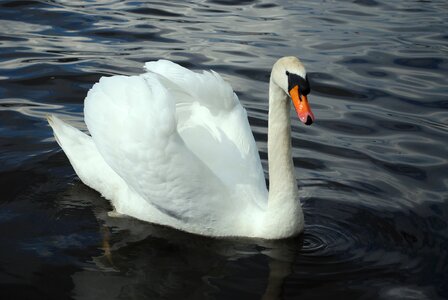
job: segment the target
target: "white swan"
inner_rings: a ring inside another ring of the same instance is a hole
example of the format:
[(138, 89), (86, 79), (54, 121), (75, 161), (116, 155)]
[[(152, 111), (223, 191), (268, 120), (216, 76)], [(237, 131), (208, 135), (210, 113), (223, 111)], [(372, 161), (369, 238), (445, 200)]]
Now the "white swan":
[(138, 76), (120, 76), (104, 77), (89, 91), (85, 101), (84, 116), (91, 136), (85, 134), (52, 115), (48, 119), (56, 139), (66, 154), (80, 179), (112, 202), (116, 214), (128, 215), (146, 221), (160, 224), (197, 234), (220, 237), (229, 236), (254, 237), (269, 239), (279, 239), (297, 235), (303, 231), (304, 218), (299, 199), (291, 153), (290, 118), (290, 96), (301, 121), (306, 124), (311, 124), (314, 118), (307, 101), (309, 87), (304, 66), (296, 57), (283, 57), (274, 64), (270, 78), (269, 97), (268, 151), (270, 190), (268, 194), (258, 152), (244, 109), (230, 86), (215, 72), (195, 73), (167, 60), (145, 63), (147, 72)]

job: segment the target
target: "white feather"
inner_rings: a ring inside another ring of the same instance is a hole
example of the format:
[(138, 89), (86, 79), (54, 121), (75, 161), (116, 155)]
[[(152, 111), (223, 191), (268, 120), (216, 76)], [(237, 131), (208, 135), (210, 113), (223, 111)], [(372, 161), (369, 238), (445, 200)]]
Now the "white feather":
[[(147, 221), (170, 226), (193, 233), (214, 236), (240, 236), (276, 238), (297, 234), (302, 228), (294, 228), (286, 232), (276, 233), (276, 228), (266, 229), (263, 223), (277, 225), (278, 222), (265, 222), (268, 215), (268, 194), (257, 148), (247, 118), (247, 114), (230, 86), (215, 72), (195, 73), (169, 61), (161, 60), (145, 64), (146, 73), (138, 76), (120, 76), (104, 77), (89, 91), (85, 101), (84, 115), (91, 137), (53, 117), (48, 118), (57, 140), (68, 157), (80, 179), (112, 202), (117, 212)], [(276, 206), (271, 210), (276, 212), (280, 209)]]

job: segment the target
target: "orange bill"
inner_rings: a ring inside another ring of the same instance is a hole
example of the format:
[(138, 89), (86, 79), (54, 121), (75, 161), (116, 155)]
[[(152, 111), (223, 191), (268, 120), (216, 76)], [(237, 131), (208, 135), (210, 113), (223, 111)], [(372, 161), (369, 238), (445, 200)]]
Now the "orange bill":
[(299, 93), (299, 85), (295, 85), (289, 92), (296, 111), (300, 121), (307, 125), (311, 125), (312, 124), (314, 120), (314, 116), (309, 106), (309, 104), (306, 96)]

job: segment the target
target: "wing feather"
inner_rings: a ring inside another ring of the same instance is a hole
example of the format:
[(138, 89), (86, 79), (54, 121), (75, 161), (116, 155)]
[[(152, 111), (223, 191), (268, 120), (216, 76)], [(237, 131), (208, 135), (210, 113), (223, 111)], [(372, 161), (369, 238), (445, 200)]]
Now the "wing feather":
[(175, 92), (176, 110), (178, 121), (177, 128), (179, 133), (189, 148), (228, 186), (233, 189), (238, 188), (244, 188), (246, 199), (255, 200), (260, 205), (266, 205), (267, 193), (264, 175), (258, 151), (248, 120), (246, 111), (242, 106), (237, 96), (229, 84), (223, 80), (219, 73), (212, 72), (195, 73), (172, 62), (164, 60), (145, 63), (145, 69), (152, 73), (156, 73), (164, 78), (171, 90)]
[(231, 222), (231, 219), (222, 220), (223, 211), (235, 212), (235, 207), (246, 207), (253, 204), (265, 207), (267, 200), (267, 191), (258, 151), (247, 118), (247, 114), (230, 86), (215, 72), (195, 73), (169, 61), (161, 61), (146, 63), (145, 68), (150, 72), (137, 76), (123, 76), (103, 77), (89, 92), (86, 98), (84, 112), (86, 123), (96, 147), (106, 163), (126, 182), (131, 189), (162, 212), (182, 222), (193, 224), (190, 219), (200, 220), (212, 227), (218, 222)]
[[(103, 78), (90, 90), (85, 101), (85, 120), (96, 146), (106, 162), (132, 189), (154, 205), (161, 211), (182, 221), (188, 222), (190, 218), (214, 218), (226, 203), (221, 199), (226, 197), (226, 190), (222, 183), (204, 163), (200, 160), (186, 146), (176, 129), (175, 104), (168, 90), (163, 87), (155, 76), (135, 76), (130, 77), (118, 76)], [(194, 206), (204, 204), (209, 203), (199, 210)]]

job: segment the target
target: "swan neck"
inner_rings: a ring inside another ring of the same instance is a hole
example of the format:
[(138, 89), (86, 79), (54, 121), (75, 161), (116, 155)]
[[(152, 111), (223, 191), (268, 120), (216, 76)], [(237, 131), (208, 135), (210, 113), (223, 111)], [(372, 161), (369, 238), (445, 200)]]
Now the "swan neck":
[(286, 94), (271, 78), (270, 82), (269, 95), (268, 147), (269, 179), (269, 205), (277, 201), (295, 201), (298, 194), (298, 190), (295, 177), (292, 156), (291, 138), (290, 101)]

